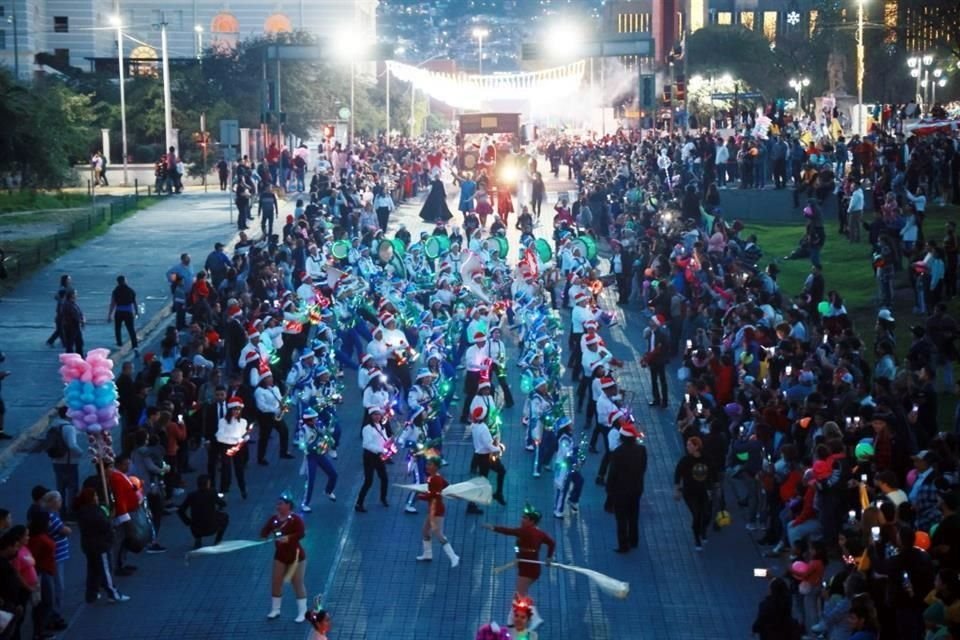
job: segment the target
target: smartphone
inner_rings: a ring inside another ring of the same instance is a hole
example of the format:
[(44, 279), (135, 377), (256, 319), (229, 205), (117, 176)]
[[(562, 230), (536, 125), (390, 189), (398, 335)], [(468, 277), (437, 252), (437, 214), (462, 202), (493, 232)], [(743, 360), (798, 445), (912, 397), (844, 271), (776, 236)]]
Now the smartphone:
[(690, 394), (688, 393), (684, 393), (685, 403), (689, 403), (690, 401)]
[(785, 375), (787, 376), (791, 376), (792, 374), (792, 366), (788, 365), (785, 368)]
[(178, 422), (181, 423), (184, 421), (184, 417), (183, 414), (178, 414)]
[(880, 526), (872, 526), (871, 529), (871, 536), (874, 542), (878, 542), (880, 539)]
[(868, 475), (866, 474), (861, 474), (860, 477), (860, 481), (863, 483), (867, 483), (868, 479)]
[(848, 428), (851, 426), (852, 422), (852, 418), (848, 416), (845, 421)]
[(753, 400), (750, 400), (749, 403), (750, 409), (753, 410), (755, 409), (755, 404)]
[(879, 510), (882, 506), (883, 502), (882, 500), (877, 500), (875, 503), (875, 505)]
[(917, 413), (918, 411), (918, 404), (914, 403), (912, 406), (912, 412)]
[(687, 350), (691, 350), (693, 346), (693, 341), (688, 339), (686, 342), (686, 348)]
[(854, 423), (858, 426), (861, 420), (860, 416), (856, 416), (855, 418), (854, 416)]
[(822, 340), (822, 344), (826, 345), (828, 342), (829, 337), (828, 334), (824, 334)]
[(855, 521), (856, 519), (856, 512), (855, 510), (852, 510), (848, 511), (848, 516), (850, 521)]
[(769, 574), (769, 570), (765, 568), (754, 568), (753, 573), (754, 577), (759, 578), (766, 578)]

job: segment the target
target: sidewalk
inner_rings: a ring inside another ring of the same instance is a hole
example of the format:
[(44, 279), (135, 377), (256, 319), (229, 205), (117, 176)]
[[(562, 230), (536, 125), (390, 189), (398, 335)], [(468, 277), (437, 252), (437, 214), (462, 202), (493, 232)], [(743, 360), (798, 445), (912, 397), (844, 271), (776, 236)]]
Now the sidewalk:
[[(58, 375), (60, 349), (46, 346), (45, 341), (53, 331), (54, 299), (61, 274), (70, 273), (88, 323), (84, 332), (85, 349), (105, 347), (115, 350), (113, 323), (106, 320), (110, 296), (117, 275), (124, 274), (147, 310), (137, 321), (138, 332), (152, 325), (153, 319), (170, 307), (170, 293), (165, 281), (165, 271), (178, 260), (181, 252), (191, 252), (196, 269), (201, 267), (214, 242), (229, 240), (235, 231), (225, 197), (219, 194), (177, 196), (165, 200), (113, 226), (103, 235), (64, 255), (20, 282), (0, 303), (0, 329), (4, 337), (0, 345), (7, 358), (2, 367), (13, 372), (3, 383), (3, 396), (7, 404), (6, 432), (13, 436), (34, 435), (45, 425), (45, 413), (62, 398), (62, 384)], [(0, 441), (0, 477), (7, 473), (8, 461), (14, 441)]]
[[(333, 616), (332, 638), (340, 640), (435, 637), (441, 640), (471, 639), (479, 625), (493, 618), (503, 623), (513, 591), (515, 569), (494, 576), (492, 569), (513, 559), (513, 540), (481, 529), (480, 522), (515, 525), (527, 500), (545, 514), (541, 526), (557, 540), (557, 559), (594, 569), (631, 583), (631, 596), (620, 602), (595, 590), (583, 577), (548, 569), (532, 591), (546, 623), (540, 630), (540, 638), (745, 638), (767, 582), (752, 578), (752, 567), (765, 566), (744, 527), (743, 514), (733, 510), (734, 525), (712, 537), (704, 553), (695, 553), (686, 508), (672, 499), (672, 473), (682, 448), (673, 421), (675, 408), (654, 412), (645, 407), (650, 383), (638, 363), (642, 346), (638, 307), (618, 311), (619, 325), (603, 333), (613, 352), (627, 363), (619, 379), (633, 395), (635, 413), (647, 435), (649, 462), (642, 505), (640, 548), (625, 556), (616, 555), (614, 518), (603, 511), (604, 491), (592, 483), (601, 456), (589, 455), (584, 472), (586, 482), (579, 515), (563, 521), (552, 518), (552, 474), (532, 479), (532, 460), (522, 444), (519, 370), (511, 365), (508, 372), (518, 405), (505, 413), (507, 506), (491, 505), (483, 516), (467, 516), (464, 504), (449, 500), (445, 531), (461, 558), (461, 566), (453, 571), (438, 547), (432, 563), (416, 563), (423, 517), (403, 513), (404, 491), (389, 489), (390, 509), (378, 505), (376, 481), (364, 515), (352, 510), (362, 480), (359, 437), (360, 403), (347, 401), (339, 412), (344, 432), (337, 468), (336, 502), (329, 502), (318, 488), (313, 499), (313, 513), (306, 515), (307, 588), (311, 601), (319, 593)], [(76, 535), (71, 541), (73, 555), (67, 569), (67, 616), (71, 627), (59, 637), (101, 640), (131, 636), (145, 640), (210, 640), (228, 637), (303, 640), (309, 629), (291, 622), (296, 612), (289, 586), (285, 587), (282, 618), (267, 622), (271, 547), (181, 562), (192, 545), (189, 533), (173, 515), (162, 523), (161, 536), (167, 554), (135, 557), (138, 573), (118, 580), (121, 590), (133, 599), (121, 605), (82, 604), (83, 560)], [(225, 539), (255, 539), (281, 491), (302, 495), (303, 478), (298, 475), (300, 460), (277, 460), (276, 444), (270, 443), (268, 467), (248, 466), (249, 500), (241, 501), (235, 489), (228, 497), (231, 522)], [(52, 472), (45, 454), (23, 456), (27, 463), (3, 484), (4, 505), (22, 522), (32, 484), (53, 482)], [(472, 447), (455, 421), (444, 440), (445, 476), (453, 483), (467, 478)], [(163, 288), (162, 274), (177, 256), (177, 248), (154, 252), (131, 283), (140, 292)], [(431, 228), (418, 219), (419, 202), (401, 205), (390, 225), (404, 224), (414, 233)], [(199, 235), (227, 237), (232, 230), (200, 199), (208, 226)], [(400, 455), (388, 471), (391, 483), (409, 482)], [(31, 340), (42, 356), (48, 328), (41, 318)], [(83, 297), (95, 274), (76, 271), (78, 286)], [(346, 372), (347, 398), (357, 398), (355, 373)], [(54, 382), (44, 381), (51, 397), (58, 397), (60, 386), (52, 364)], [(5, 385), (8, 406), (25, 396)], [(552, 201), (544, 209), (543, 229), (551, 229)], [(178, 248), (183, 241), (175, 234), (157, 245)], [(116, 237), (100, 249), (125, 245), (130, 237)], [(205, 454), (197, 451), (191, 465), (205, 469)], [(512, 363), (517, 358), (514, 336), (507, 337)], [(511, 256), (519, 234), (510, 225)], [(201, 261), (207, 250), (186, 246)], [(583, 426), (583, 414), (572, 415), (579, 433)], [(162, 204), (136, 217), (156, 215)], [(671, 393), (680, 394), (675, 378), (671, 378)], [(188, 474), (187, 481), (192, 486), (197, 474)], [(567, 189), (547, 184), (550, 192)], [(606, 308), (618, 309), (608, 298)], [(573, 399), (569, 385), (563, 393)]]

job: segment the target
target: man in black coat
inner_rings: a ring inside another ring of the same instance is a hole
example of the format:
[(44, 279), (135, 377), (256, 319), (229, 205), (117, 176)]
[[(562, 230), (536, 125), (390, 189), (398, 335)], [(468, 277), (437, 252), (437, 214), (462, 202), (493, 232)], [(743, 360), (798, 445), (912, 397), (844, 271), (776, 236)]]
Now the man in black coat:
[(638, 441), (638, 432), (632, 424), (622, 424), (619, 430), (621, 443), (611, 454), (611, 463), (606, 485), (607, 489), (607, 508), (612, 510), (616, 518), (618, 547), (614, 550), (618, 553), (625, 553), (638, 546), (638, 537), (639, 505), (644, 489), (644, 478), (647, 466), (647, 452), (645, 446)]
[(229, 522), (229, 517), (224, 511), (226, 504), (222, 497), (213, 489), (210, 476), (206, 475), (200, 475), (197, 480), (198, 489), (188, 495), (178, 509), (178, 516), (190, 529), (195, 541), (194, 549), (201, 548), (203, 536), (215, 535), (214, 544), (220, 544)]

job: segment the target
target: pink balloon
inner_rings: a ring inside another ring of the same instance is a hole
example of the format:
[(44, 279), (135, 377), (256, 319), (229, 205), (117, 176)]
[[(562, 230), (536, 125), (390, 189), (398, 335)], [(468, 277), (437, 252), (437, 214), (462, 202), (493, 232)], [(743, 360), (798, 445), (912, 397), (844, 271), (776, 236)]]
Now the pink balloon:
[(66, 364), (72, 364), (83, 361), (83, 358), (79, 354), (71, 353), (65, 353), (59, 355), (59, 362)]
[(918, 471), (914, 468), (909, 471), (906, 477), (907, 487), (911, 489), (916, 481), (918, 475)]
[(92, 383), (93, 379), (93, 377), (92, 373), (88, 371), (88, 372), (83, 373), (80, 377), (80, 378), (83, 382), (87, 382)]
[(807, 563), (802, 561), (795, 561), (791, 566), (791, 571), (795, 574), (804, 575), (808, 572), (809, 568)]

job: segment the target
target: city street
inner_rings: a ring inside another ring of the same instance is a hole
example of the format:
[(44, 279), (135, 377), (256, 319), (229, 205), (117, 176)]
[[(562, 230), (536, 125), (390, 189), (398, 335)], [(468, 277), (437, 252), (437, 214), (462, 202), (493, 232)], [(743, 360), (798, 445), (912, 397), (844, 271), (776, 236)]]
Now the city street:
[[(352, 510), (362, 478), (360, 459), (360, 402), (347, 400), (339, 414), (345, 432), (336, 466), (340, 477), (333, 503), (318, 490), (306, 520), (307, 587), (311, 600), (319, 593), (333, 617), (332, 639), (471, 639), (479, 624), (492, 619), (504, 622), (513, 592), (515, 569), (496, 574), (492, 569), (513, 559), (513, 539), (493, 534), (479, 527), (486, 522), (516, 526), (525, 501), (543, 511), (542, 528), (557, 539), (556, 560), (588, 567), (631, 583), (630, 597), (618, 601), (596, 590), (582, 577), (548, 568), (531, 591), (546, 622), (539, 638), (745, 638), (767, 584), (753, 577), (753, 567), (766, 566), (737, 511), (732, 526), (712, 536), (703, 552), (695, 552), (686, 506), (673, 500), (673, 468), (682, 451), (674, 422), (678, 382), (671, 378), (673, 398), (670, 409), (647, 409), (648, 376), (640, 367), (643, 323), (638, 306), (616, 307), (614, 295), (605, 295), (606, 307), (618, 315), (618, 324), (603, 334), (612, 353), (627, 363), (619, 377), (645, 436), (650, 459), (641, 511), (640, 548), (625, 556), (617, 554), (614, 518), (603, 511), (604, 490), (593, 483), (600, 456), (590, 455), (584, 473), (586, 483), (579, 513), (559, 521), (552, 516), (553, 487), (551, 473), (532, 479), (532, 455), (524, 450), (520, 403), (505, 412), (506, 508), (493, 503), (482, 516), (465, 514), (465, 504), (447, 500), (446, 533), (462, 560), (455, 570), (439, 552), (431, 563), (417, 563), (423, 516), (403, 513), (404, 492), (391, 488), (389, 510), (368, 499), (368, 514)], [(60, 273), (72, 273), (88, 318), (87, 348), (113, 345), (112, 328), (103, 322), (114, 276), (123, 271), (147, 306), (147, 321), (169, 303), (162, 275), (182, 251), (190, 252), (198, 269), (214, 241), (233, 237), (224, 196), (215, 194), (171, 199), (138, 214), (34, 275), (3, 303), (7, 367), (15, 372), (4, 384), (9, 430), (14, 435), (37, 421), (61, 396), (55, 351), (42, 344), (52, 326), (53, 294)], [(287, 585), (281, 619), (267, 621), (272, 545), (183, 563), (193, 538), (174, 515), (163, 521), (159, 536), (168, 553), (135, 557), (136, 575), (117, 579), (121, 590), (133, 598), (125, 604), (83, 604), (83, 560), (75, 534), (66, 576), (69, 629), (59, 637), (95, 640), (128, 637), (142, 639), (285, 638), (303, 640), (309, 629), (294, 623), (294, 598)], [(228, 539), (255, 539), (283, 490), (302, 495), (300, 460), (279, 460), (272, 442), (268, 467), (248, 467), (249, 500), (230, 493)], [(33, 484), (54, 484), (48, 457), (42, 452), (8, 458), (0, 472), (4, 480), (2, 503), (22, 522)], [(467, 478), (472, 448), (456, 420), (446, 435), (444, 476), (453, 483)], [(401, 222), (414, 233), (431, 228), (418, 219), (419, 201), (403, 205), (391, 220), (391, 234)], [(549, 236), (556, 194), (575, 189), (571, 183), (550, 180), (539, 234)], [(388, 468), (391, 482), (409, 482), (401, 459)], [(346, 371), (347, 398), (357, 398), (355, 373)], [(520, 395), (519, 370), (511, 364), (509, 374), (514, 394)], [(509, 234), (512, 263), (518, 235), (511, 217)], [(197, 451), (192, 466), (205, 469), (205, 452)], [(456, 210), (456, 193), (447, 184), (450, 207)], [(292, 201), (281, 205), (281, 220), (292, 208)], [(515, 357), (515, 336), (505, 339)], [(579, 438), (583, 415), (574, 416)], [(571, 412), (572, 388), (564, 389)], [(189, 491), (197, 474), (188, 474)], [(728, 504), (736, 504), (728, 488)]]

